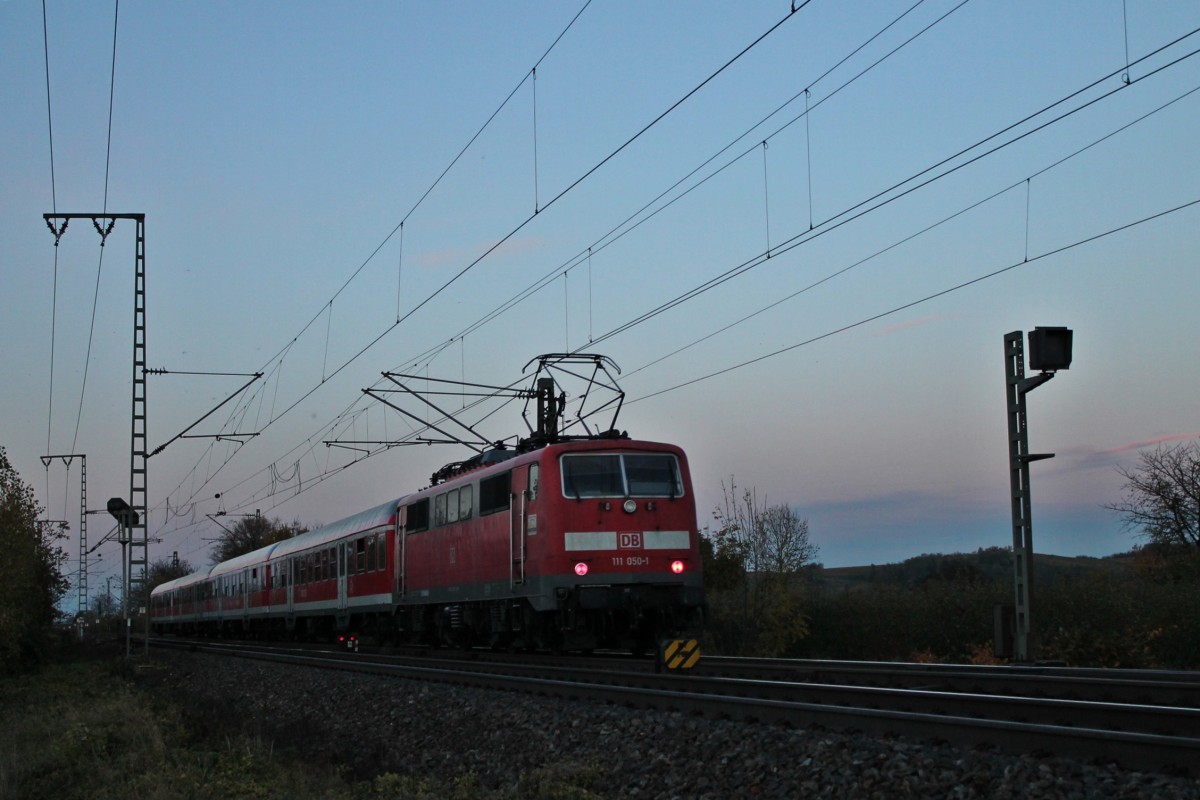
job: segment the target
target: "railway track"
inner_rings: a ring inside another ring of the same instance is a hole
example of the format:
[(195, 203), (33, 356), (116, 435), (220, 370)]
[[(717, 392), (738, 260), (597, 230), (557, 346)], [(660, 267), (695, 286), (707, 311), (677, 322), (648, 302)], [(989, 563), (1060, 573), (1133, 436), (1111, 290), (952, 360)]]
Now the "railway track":
[(318, 667), (683, 712), (699, 716), (952, 742), (960, 746), (994, 746), (1013, 753), (1037, 752), (1118, 763), (1124, 768), (1194, 775), (1200, 754), (1200, 679), (1195, 674), (1039, 668), (965, 668), (946, 665), (872, 664), (857, 662), (805, 662), (752, 659), (706, 659), (702, 667), (685, 674), (656, 672), (653, 662), (622, 657), (567, 657), (436, 651), (358, 653), (306, 647), (156, 640), (153, 646), (173, 646), (220, 654)]

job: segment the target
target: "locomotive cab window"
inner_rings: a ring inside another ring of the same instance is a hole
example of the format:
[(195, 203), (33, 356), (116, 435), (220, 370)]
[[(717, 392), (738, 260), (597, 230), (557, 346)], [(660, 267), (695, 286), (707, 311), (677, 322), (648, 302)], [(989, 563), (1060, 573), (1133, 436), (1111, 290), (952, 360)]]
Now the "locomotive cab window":
[(676, 461), (673, 456), (661, 454), (627, 454), (622, 457), (629, 495), (635, 496), (661, 496), (676, 497), (682, 494), (681, 483)]
[(665, 453), (652, 453), (564, 455), (562, 459), (562, 490), (565, 497), (577, 499), (597, 497), (680, 497), (683, 492), (677, 460), (674, 455)]

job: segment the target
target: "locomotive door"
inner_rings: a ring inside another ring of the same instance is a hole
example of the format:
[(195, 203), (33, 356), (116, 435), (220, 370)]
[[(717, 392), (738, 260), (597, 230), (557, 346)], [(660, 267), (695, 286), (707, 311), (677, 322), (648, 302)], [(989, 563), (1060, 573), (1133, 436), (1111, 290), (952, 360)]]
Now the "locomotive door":
[(534, 463), (513, 470), (511, 474), (510, 513), (510, 589), (524, 583), (526, 579), (527, 541), (528, 537), (536, 534), (536, 514), (532, 512), (533, 501), (536, 500), (538, 484), (538, 464)]
[(347, 547), (345, 542), (339, 542), (337, 553), (338, 589), (337, 610), (342, 611), (346, 610), (347, 600)]
[(396, 599), (403, 598), (406, 594), (406, 549), (407, 533), (406, 529), (407, 517), (407, 506), (402, 504), (397, 511), (395, 558), (395, 579), (394, 592)]
[(294, 582), (293, 578), (295, 558), (286, 558), (285, 565), (282, 576), (285, 583), (286, 599), (286, 603), (287, 611), (289, 615), (294, 612)]

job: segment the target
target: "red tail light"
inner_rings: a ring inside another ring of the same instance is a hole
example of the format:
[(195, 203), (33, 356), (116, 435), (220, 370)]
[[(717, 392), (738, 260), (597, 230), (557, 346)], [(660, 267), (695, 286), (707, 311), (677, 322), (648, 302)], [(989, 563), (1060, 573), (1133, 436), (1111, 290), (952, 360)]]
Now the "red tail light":
[(580, 562), (575, 565), (574, 569), (576, 574), (581, 577), (586, 575), (588, 572), (588, 566), (585, 562)]
[(684, 562), (680, 560), (676, 560), (672, 562), (671, 567), (672, 572), (676, 574), (680, 574), (684, 572), (685, 568)]

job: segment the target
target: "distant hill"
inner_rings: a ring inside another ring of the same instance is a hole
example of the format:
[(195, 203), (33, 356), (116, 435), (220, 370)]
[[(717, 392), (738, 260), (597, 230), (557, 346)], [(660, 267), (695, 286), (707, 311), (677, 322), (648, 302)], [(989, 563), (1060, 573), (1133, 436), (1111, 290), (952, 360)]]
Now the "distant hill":
[[(813, 572), (813, 582), (827, 587), (849, 589), (870, 585), (892, 584), (914, 586), (930, 580), (966, 579), (989, 580), (1011, 580), (1013, 576), (1012, 554), (1010, 548), (992, 547), (981, 549), (973, 553), (923, 554), (899, 563), (818, 569)], [(1125, 553), (1102, 558), (1080, 556), (1072, 557), (1035, 553), (1034, 578), (1038, 585), (1051, 585), (1063, 579), (1080, 579), (1095, 571), (1103, 571), (1120, 575), (1133, 574), (1134, 553)]]

